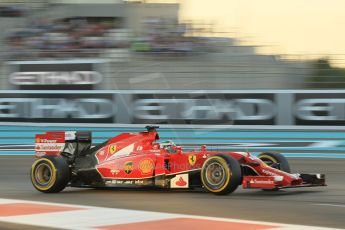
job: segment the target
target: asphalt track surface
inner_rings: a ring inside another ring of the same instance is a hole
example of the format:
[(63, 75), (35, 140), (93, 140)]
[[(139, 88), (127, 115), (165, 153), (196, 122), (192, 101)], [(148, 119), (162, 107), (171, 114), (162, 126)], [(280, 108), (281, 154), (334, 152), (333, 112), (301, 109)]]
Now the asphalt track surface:
[[(0, 156), (0, 198), (18, 199), (84, 205), (152, 211), (187, 214), (217, 217), (221, 217), (284, 223), (330, 227), (345, 228), (345, 159), (299, 158), (289, 158), (290, 163), (293, 171), (311, 173), (316, 172), (325, 173), (328, 186), (311, 188), (289, 189), (273, 192), (257, 190), (245, 190), (239, 189), (227, 196), (216, 196), (201, 190), (196, 191), (136, 190), (130, 190), (110, 189), (104, 190), (69, 188), (58, 194), (41, 194), (33, 188), (30, 182), (28, 173), (33, 160), (33, 156)], [(0, 224), (0, 229), (21, 229), (21, 226)]]

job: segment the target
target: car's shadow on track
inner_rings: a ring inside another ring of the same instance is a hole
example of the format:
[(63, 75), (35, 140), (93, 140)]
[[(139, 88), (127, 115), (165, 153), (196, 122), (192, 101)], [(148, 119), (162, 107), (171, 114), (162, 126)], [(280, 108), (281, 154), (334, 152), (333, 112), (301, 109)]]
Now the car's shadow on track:
[[(151, 194), (162, 195), (182, 194), (199, 195), (205, 195), (209, 196), (212, 195), (216, 197), (227, 197), (225, 196), (220, 196), (214, 195), (202, 189), (184, 190), (174, 190), (151, 188), (92, 188), (74, 188), (68, 189), (63, 191), (64, 194), (101, 194), (105, 193), (111, 195), (109, 194), (143, 195)], [(252, 190), (247, 190), (240, 189), (226, 196), (239, 197), (269, 197), (290, 196), (306, 194), (312, 194), (321, 193), (324, 191), (318, 190), (290, 190), (290, 189), (274, 191)]]
[(270, 191), (265, 191), (257, 190), (259, 191), (255, 191), (237, 192), (232, 195), (244, 197), (249, 196), (271, 196), (269, 197), (276, 196), (288, 196), (306, 194), (313, 194), (323, 192), (321, 191), (312, 190), (306, 191), (294, 191), (288, 190)]

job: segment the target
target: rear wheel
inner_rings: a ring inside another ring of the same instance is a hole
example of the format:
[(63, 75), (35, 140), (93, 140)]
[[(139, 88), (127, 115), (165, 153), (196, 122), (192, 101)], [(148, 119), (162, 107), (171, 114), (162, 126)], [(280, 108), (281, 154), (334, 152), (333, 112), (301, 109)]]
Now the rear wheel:
[(237, 189), (238, 185), (240, 185), (242, 178), (241, 168), (239, 162), (235, 159), (229, 156), (225, 155), (214, 155), (209, 158), (205, 161), (201, 171), (201, 177), (203, 186), (209, 191), (217, 195), (223, 195), (228, 194), (232, 192)]
[(69, 167), (66, 161), (63, 157), (59, 156), (46, 156), (36, 160), (32, 165), (30, 175), (32, 184), (38, 191), (46, 193), (56, 193), (62, 191), (66, 186), (69, 181)]

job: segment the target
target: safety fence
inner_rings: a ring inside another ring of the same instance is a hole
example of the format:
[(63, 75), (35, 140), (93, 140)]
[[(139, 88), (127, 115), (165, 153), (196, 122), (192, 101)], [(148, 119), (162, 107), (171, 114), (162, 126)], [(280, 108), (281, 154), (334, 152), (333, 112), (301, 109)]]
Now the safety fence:
[[(224, 128), (212, 126), (208, 127), (192, 127), (188, 128), (164, 126), (158, 129), (161, 140), (170, 140), (183, 147), (184, 150), (200, 149), (200, 145), (206, 145), (208, 150), (227, 151), (248, 151), (254, 154), (267, 151), (275, 151), (283, 153), (287, 157), (337, 158), (345, 158), (345, 150), (344, 131), (340, 130), (291, 129), (261, 128), (262, 129), (242, 128)], [(93, 124), (73, 125), (55, 125), (34, 124), (30, 125), (0, 125), (0, 155), (34, 155), (34, 150), (35, 134), (47, 131), (82, 130), (87, 130), (92, 131), (93, 140), (93, 144), (101, 143), (112, 137), (124, 132), (136, 132), (145, 130), (144, 125), (97, 125)]]

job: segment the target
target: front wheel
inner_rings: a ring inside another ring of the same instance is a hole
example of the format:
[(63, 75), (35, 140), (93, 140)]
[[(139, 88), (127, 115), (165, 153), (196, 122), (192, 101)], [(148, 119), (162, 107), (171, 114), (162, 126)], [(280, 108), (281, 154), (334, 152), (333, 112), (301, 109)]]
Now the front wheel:
[(291, 172), (289, 163), (285, 156), (280, 153), (274, 152), (264, 152), (260, 154), (257, 157), (269, 166), (283, 171), (289, 173)]
[(237, 189), (238, 185), (240, 185), (242, 180), (242, 175), (241, 168), (239, 162), (235, 159), (229, 156), (225, 155), (214, 155), (209, 158), (205, 161), (201, 171), (201, 178), (203, 186), (209, 191), (217, 195), (223, 195), (228, 194), (232, 192)]
[[(283, 171), (289, 173), (291, 172), (289, 163), (285, 156), (282, 155), (282, 154), (275, 152), (264, 152), (260, 154), (259, 153), (258, 158), (261, 160), (267, 165), (269, 166)], [(275, 189), (263, 189), (263, 191), (276, 191), (280, 190), (277, 188), (273, 188)]]
[(46, 156), (36, 160), (32, 165), (30, 175), (31, 181), (33, 185), (38, 191), (46, 193), (56, 193), (62, 191), (66, 186), (69, 181), (69, 177), (70, 173), (69, 171), (69, 167), (66, 161), (63, 157), (59, 156)]

